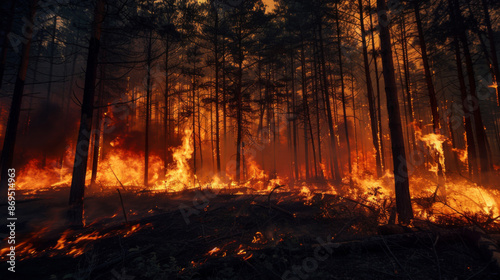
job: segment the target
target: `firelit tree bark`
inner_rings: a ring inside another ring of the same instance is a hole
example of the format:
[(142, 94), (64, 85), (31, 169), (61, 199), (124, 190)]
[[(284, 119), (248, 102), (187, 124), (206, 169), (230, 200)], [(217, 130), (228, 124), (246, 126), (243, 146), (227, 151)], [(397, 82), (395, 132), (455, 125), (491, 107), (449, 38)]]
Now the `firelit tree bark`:
[(220, 87), (219, 74), (220, 70), (219, 47), (219, 11), (215, 9), (215, 4), (212, 4), (212, 7), (214, 7), (214, 17), (215, 15), (214, 24), (214, 36), (213, 41), (214, 47), (215, 71), (214, 76), (215, 74), (215, 124), (216, 128), (215, 131), (216, 145), (215, 149), (216, 155), (216, 169), (218, 174), (222, 173), (221, 172), (221, 160), (220, 141), (219, 122), (220, 124), (219, 113), (219, 105)]
[[(192, 98), (191, 102), (192, 118), (192, 127), (193, 147), (193, 175), (196, 175), (197, 171), (197, 155), (196, 126), (196, 90), (197, 92), (196, 85), (196, 80), (195, 76), (196, 70), (196, 60), (191, 63), (193, 64), (192, 73), (193, 73), (191, 78), (192, 80), (191, 88)], [(195, 183), (193, 180), (193, 184)]]
[[(308, 100), (308, 93), (307, 84), (308, 86), (307, 77), (307, 69), (305, 53), (304, 39), (302, 35), (302, 29), (301, 32), (301, 72), (302, 94), (303, 117), (304, 133), (305, 158), (306, 168), (307, 171), (309, 166), (308, 159), (309, 161), (308, 150), (308, 145), (309, 139), (307, 134), (310, 133), (309, 137), (310, 136), (313, 155), (313, 161), (315, 173), (315, 177), (319, 176), (318, 175), (318, 166), (316, 156), (316, 149), (314, 139), (310, 114)], [(306, 173), (307, 177), (306, 179), (309, 179), (309, 173)]]
[(486, 0), (481, 0), (483, 8), (485, 24), (487, 28), (488, 37), (489, 41), (491, 57), (491, 62), (494, 74), (494, 82), (496, 83), (497, 103), (500, 104), (500, 89), (498, 85), (500, 78), (500, 67), (498, 59), (497, 51), (495, 43), (495, 36), (492, 27), (491, 19), (489, 10), (488, 1)]
[[(0, 159), (0, 166), (1, 170), (0, 177), (0, 203), (7, 202), (8, 176), (8, 170), (12, 168), (16, 138), (21, 108), (26, 76), (28, 68), (29, 56), (33, 32), (29, 26), (27, 26), (28, 29), (26, 33), (28, 36), (22, 49), (21, 63), (20, 63), (16, 79), (7, 125), (2, 152)], [(30, 7), (29, 22), (32, 23), (36, 14), (37, 0), (32, 0)]]
[(411, 125), (408, 128), (410, 136), (412, 142), (413, 150), (415, 153), (417, 150), (415, 133), (413, 125), (414, 125), (414, 110), (412, 93), (411, 88), (410, 69), (409, 65), (408, 46), (408, 41), (406, 29), (406, 24), (404, 14), (401, 23), (401, 39), (403, 59), (404, 76), (405, 84), (406, 97), (408, 105), (408, 112), (409, 120)]
[(341, 32), (339, 14), (338, 9), (338, 2), (335, 6), (336, 14), (337, 40), (338, 40), (338, 56), (339, 62), (338, 60), (339, 65), (341, 84), (341, 92), (342, 104), (343, 112), (344, 126), (346, 136), (347, 152), (348, 164), (349, 176), (352, 172), (351, 149), (349, 135), (347, 116), (346, 107), (347, 102), (345, 96), (345, 84), (343, 66), (343, 62), (342, 58), (343, 56), (342, 47)]
[[(101, 124), (102, 112), (101, 106), (103, 105), (104, 92), (105, 72), (105, 64), (101, 64), (99, 67), (100, 76), (99, 79), (99, 90), (97, 98), (97, 104), (99, 107), (96, 113), (96, 118), (94, 122), (95, 127), (94, 131), (95, 131), (94, 135), (93, 146), (92, 161), (91, 182), (90, 187), (92, 188), (96, 186), (97, 175), (98, 171), (99, 160), (100, 148)], [(105, 60), (104, 55), (102, 55), (102, 59)]]
[(15, 10), (15, 5), (16, 1), (12, 0), (10, 2), (10, 7), (8, 11), (6, 9), (5, 13), (9, 15), (3, 20), (1, 21), (5, 23), (5, 26), (2, 26), (2, 30), (0, 30), (2, 32), (1, 37), (1, 43), (0, 66), (0, 89), (2, 88), (3, 82), (3, 78), (6, 64), (7, 56), (7, 52), (9, 43), (8, 34), (10, 33), (12, 26)]
[(170, 37), (167, 33), (165, 41), (165, 83), (164, 98), (165, 102), (164, 107), (165, 105), (164, 122), (164, 167), (163, 172), (164, 170), (164, 176), (166, 176), (168, 170), (169, 158), (168, 156), (169, 154), (168, 148), (170, 137), (170, 105), (169, 99), (170, 95), (170, 79), (169, 75), (170, 75), (169, 69), (170, 53)]
[(364, 22), (363, 7), (362, 0), (358, 0), (361, 34), (363, 58), (367, 90), (369, 110), (369, 114), (371, 123), (372, 139), (374, 147), (376, 151), (376, 165), (377, 177), (381, 177), (383, 175), (381, 159), (380, 153), (379, 138), (377, 119), (375, 108), (374, 92), (373, 89), (369, 64), (367, 48), (366, 39), (365, 35)]
[(293, 171), (294, 177), (297, 181), (299, 179), (298, 156), (297, 142), (298, 138), (297, 125), (296, 101), (295, 82), (295, 76), (294, 53), (294, 48), (291, 53), (291, 75), (292, 91), (291, 96), (292, 94), (292, 116), (291, 114), (292, 119), (291, 123), (292, 127), (293, 159)]
[[(301, 72), (302, 94), (303, 118), (303, 125), (304, 143), (304, 147), (305, 173), (305, 179), (308, 180), (310, 179), (309, 168), (309, 152), (308, 145), (309, 141), (308, 136), (308, 120), (309, 112), (308, 108), (307, 91), (306, 69), (305, 60), (305, 54), (303, 38), (302, 37), (301, 48)], [(314, 139), (312, 137), (310, 142), (314, 143)]]
[[(440, 134), (440, 123), (437, 100), (431, 72), (429, 64), (429, 59), (427, 53), (427, 47), (423, 31), (422, 22), (421, 20), (419, 2), (414, 0), (414, 10), (416, 22), (418, 33), (419, 43), (421, 51), (422, 60), (424, 68), (425, 79), (432, 113), (433, 131), (436, 134)], [(439, 160), (438, 156), (436, 160), (438, 165), (438, 175), (441, 180), (444, 176), (443, 172), (443, 168)]]
[(391, 38), (389, 26), (390, 22), (387, 6), (385, 0), (377, 0), (377, 9), (379, 17), (379, 25), (381, 52), (385, 85), (387, 104), (389, 119), (389, 125), (391, 137), (395, 181), (396, 201), (396, 206), (399, 217), (399, 221), (405, 223), (409, 223), (413, 216), (409, 187), (409, 178), (404, 142), (399, 105), (398, 95), (395, 76), (393, 58), (391, 46)]
[[(317, 78), (312, 79), (314, 91), (313, 97), (315, 106), (316, 115), (315, 113), (316, 135), (318, 146), (318, 163), (319, 169), (315, 174), (315, 176), (319, 176), (320, 178), (324, 178), (324, 175), (322, 165), (323, 161), (321, 139), (321, 134), (320, 115), (322, 108), (320, 103), (320, 99), (324, 99), (320, 95), (321, 89), (323, 88), (321, 85), (323, 79)], [(317, 40), (316, 36), (317, 32), (313, 26), (314, 32), (313, 48), (312, 53), (311, 66), (313, 74), (313, 77), (320, 77), (318, 62), (318, 53)], [(314, 138), (315, 137), (311, 136), (312, 142), (314, 142)], [(310, 128), (312, 131), (312, 126), (310, 121)]]
[(244, 54), (242, 42), (244, 34), (242, 33), (241, 20), (240, 18), (239, 25), (237, 31), (237, 58), (236, 91), (236, 106), (237, 114), (236, 118), (237, 132), (236, 147), (237, 145), (236, 158), (236, 182), (240, 183), (241, 161), (242, 148), (243, 132), (243, 108), (242, 91), (243, 68)]
[(472, 114), (469, 109), (469, 107), (465, 101), (467, 100), (467, 92), (463, 69), (462, 60), (460, 49), (460, 45), (458, 36), (459, 32), (459, 28), (455, 11), (452, 0), (448, 0), (450, 13), (453, 29), (454, 36), (453, 41), (453, 45), (455, 53), (455, 58), (457, 66), (457, 77), (459, 82), (459, 86), (461, 95), (461, 103), (464, 114), (464, 125), (466, 137), (466, 146), (468, 163), (468, 167), (469, 175), (472, 179), (473, 176), (478, 176), (477, 155), (473, 129), (471, 120)]
[(331, 159), (333, 162), (334, 173), (334, 177), (335, 181), (340, 182), (342, 181), (342, 176), (340, 172), (340, 169), (337, 156), (337, 143), (332, 112), (330, 103), (329, 86), (326, 70), (326, 61), (324, 49), (324, 44), (322, 28), (322, 24), (323, 24), (321, 16), (318, 20), (318, 30), (320, 55), (323, 85), (324, 91), (324, 96), (327, 113), (328, 123), (332, 148), (332, 155)]
[(377, 120), (378, 125), (380, 153), (382, 168), (384, 170), (385, 164), (383, 130), (382, 122), (381, 99), (380, 81), (378, 67), (377, 51), (375, 45), (375, 38), (374, 33), (375, 30), (373, 24), (371, 1), (369, 2), (368, 9), (370, 23), (370, 27), (372, 56), (374, 68), (377, 94), (377, 102), (378, 122)]
[(481, 169), (481, 183), (487, 183), (490, 168), (489, 164), (488, 155), (487, 140), (483, 122), (481, 112), (479, 101), (477, 94), (477, 87), (475, 78), (475, 74), (473, 62), (468, 43), (466, 28), (463, 23), (465, 20), (463, 17), (457, 0), (452, 0), (455, 13), (455, 17), (459, 26), (458, 31), (458, 36), (462, 45), (469, 85), (469, 94), (463, 102), (468, 106), (474, 117), (474, 125), (478, 149), (479, 160)]
[(152, 80), (151, 74), (152, 58), (152, 29), (150, 28), (148, 36), (147, 51), (147, 61), (146, 68), (147, 66), (146, 89), (146, 111), (145, 118), (146, 116), (145, 123), (145, 154), (144, 185), (147, 187), (149, 184), (149, 145), (151, 110), (151, 90), (152, 84), (151, 86)]
[(92, 25), (92, 32), (89, 44), (87, 63), (85, 78), (84, 92), (82, 104), (80, 124), (77, 144), (76, 148), (69, 202), (70, 207), (69, 214), (70, 223), (74, 226), (78, 227), (83, 226), (83, 202), (85, 190), (85, 177), (86, 173), (90, 139), (92, 126), (93, 110), (93, 106), (98, 63), (98, 55), (100, 47), (101, 27), (104, 18), (105, 6), (105, 0), (97, 0), (94, 13), (94, 19)]

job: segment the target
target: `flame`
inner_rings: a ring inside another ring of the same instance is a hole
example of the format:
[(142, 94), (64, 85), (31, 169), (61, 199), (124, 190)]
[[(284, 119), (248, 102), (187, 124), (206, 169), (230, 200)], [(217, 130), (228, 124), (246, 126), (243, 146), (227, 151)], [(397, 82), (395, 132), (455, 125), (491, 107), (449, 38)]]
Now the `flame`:
[(219, 252), (220, 252), (220, 248), (216, 247), (215, 247), (206, 254), (211, 255), (213, 255)]
[(182, 146), (178, 148), (173, 150), (174, 168), (168, 170), (164, 180), (159, 184), (156, 185), (155, 190), (164, 190), (170, 192), (175, 192), (184, 190), (190, 188), (194, 188), (194, 177), (188, 162), (191, 158), (194, 150), (191, 142), (192, 138), (192, 130), (185, 130), (185, 132), (182, 143)]
[(463, 163), (467, 163), (468, 157), (468, 155), (467, 150), (463, 149), (461, 149), (453, 148), (452, 151), (457, 153), (459, 160)]
[[(127, 237), (147, 227), (151, 227), (153, 224), (147, 224), (143, 225), (139, 224), (134, 225), (125, 227), (124, 229), (113, 230), (106, 233), (102, 233), (96, 230), (89, 233), (78, 233), (71, 229), (65, 230), (57, 241), (55, 245), (47, 249), (40, 250), (35, 247), (36, 241), (44, 234), (48, 232), (49, 226), (41, 229), (25, 240), (16, 245), (16, 255), (20, 261), (30, 258), (41, 256), (46, 253), (49, 257), (64, 255), (72, 257), (77, 257), (85, 253), (92, 241), (118, 236)], [(0, 260), (6, 259), (6, 253), (11, 249), (8, 247), (0, 250)]]
[[(443, 169), (443, 172), (445, 172), (445, 159), (443, 147), (443, 143), (447, 141), (446, 137), (444, 135), (432, 133), (423, 135), (421, 130), (416, 129), (415, 134), (418, 140), (422, 141), (431, 151), (437, 154), (439, 162)], [(437, 174), (438, 172), (438, 165), (436, 164), (431, 166), (431, 171)]]
[(71, 180), (71, 168), (64, 163), (61, 167), (61, 163), (54, 160), (49, 160), (44, 168), (41, 165), (41, 161), (36, 159), (32, 159), (20, 170), (16, 186), (17, 190), (26, 191), (29, 193), (34, 193), (45, 190), (51, 189), (57, 187), (70, 185)]
[(268, 243), (264, 236), (261, 232), (256, 232), (255, 236), (253, 238), (252, 243), (257, 244), (266, 244)]

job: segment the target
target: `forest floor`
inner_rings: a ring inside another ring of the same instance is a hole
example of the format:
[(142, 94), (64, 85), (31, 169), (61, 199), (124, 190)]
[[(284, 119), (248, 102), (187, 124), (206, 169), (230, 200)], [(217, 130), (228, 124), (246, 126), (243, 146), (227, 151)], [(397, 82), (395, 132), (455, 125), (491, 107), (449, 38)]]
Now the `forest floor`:
[[(416, 220), (411, 227), (380, 224), (380, 210), (360, 202), (335, 195), (316, 195), (307, 200), (290, 198), (290, 193), (275, 193), (271, 195), (240, 195), (194, 191), (187, 191), (175, 194), (164, 194), (121, 192), (129, 223), (125, 222), (118, 193), (86, 198), (87, 227), (83, 229), (68, 229), (64, 217), (69, 192), (67, 187), (28, 199), (17, 203), (19, 220), (16, 229), (19, 250), (15, 274), (7, 271), (7, 265), (3, 255), (0, 266), (0, 279), (102, 279), (106, 280), (159, 279), (393, 279), (500, 279), (498, 268), (482, 247), (486, 236), (498, 250), (500, 229), (490, 226), (485, 233), (467, 219), (450, 219), (437, 222)], [(7, 231), (1, 228), (2, 248), (6, 246)]]

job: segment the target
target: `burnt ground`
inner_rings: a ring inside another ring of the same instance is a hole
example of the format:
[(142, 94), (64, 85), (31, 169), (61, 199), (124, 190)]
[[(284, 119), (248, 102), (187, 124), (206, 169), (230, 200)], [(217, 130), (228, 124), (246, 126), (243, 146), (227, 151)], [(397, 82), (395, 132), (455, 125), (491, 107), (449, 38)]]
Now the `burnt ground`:
[[(289, 193), (274, 193), (270, 200), (268, 195), (239, 195), (190, 191), (177, 194), (122, 193), (128, 220), (125, 224), (118, 193), (86, 199), (87, 228), (83, 229), (68, 229), (64, 217), (68, 189), (62, 189), (19, 200), (16, 208), (19, 219), (16, 230), (18, 243), (28, 239), (33, 249), (18, 256), (15, 274), (8, 272), (4, 255), (0, 267), (0, 279), (103, 279), (107, 280), (160, 279), (394, 279), (500, 279), (497, 268), (478, 245), (478, 239), (483, 235), (472, 230), (472, 226), (487, 228), (489, 236), (495, 238), (498, 231), (467, 218), (442, 218), (439, 222), (417, 221), (410, 227), (380, 225), (380, 217), (387, 214), (384, 209), (379, 209), (365, 203), (330, 195), (318, 195), (307, 201), (290, 198)], [(57, 249), (57, 241), (66, 230), (67, 234), (66, 248)], [(67, 255), (72, 250), (83, 250), (83, 254), (76, 256)], [(5, 248), (6, 230), (2, 228), (2, 248)], [(132, 228), (136, 229), (134, 233), (126, 234)], [(83, 236), (92, 236), (97, 238), (80, 238)]]

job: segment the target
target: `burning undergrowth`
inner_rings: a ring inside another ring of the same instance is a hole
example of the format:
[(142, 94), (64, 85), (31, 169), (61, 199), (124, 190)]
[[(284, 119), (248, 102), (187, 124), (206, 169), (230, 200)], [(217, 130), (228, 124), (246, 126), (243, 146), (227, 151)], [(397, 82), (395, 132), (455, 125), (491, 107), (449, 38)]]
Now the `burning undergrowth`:
[[(215, 275), (222, 279), (230, 279), (255, 270), (255, 265), (262, 265), (271, 275), (280, 276), (311, 256), (318, 245), (317, 235), (327, 243), (335, 242), (347, 247), (333, 254), (350, 254), (351, 250), (365, 250), (345, 242), (375, 237), (387, 232), (417, 236), (423, 232), (435, 239), (435, 243), (424, 241), (424, 245), (404, 244), (424, 255), (433, 253), (449, 257), (470, 268), (448, 275), (483, 275), (480, 269), (485, 263), (466, 256), (469, 249), (460, 247), (455, 236), (441, 244), (439, 231), (473, 227), (488, 233), (500, 233), (499, 190), (480, 186), (463, 178), (448, 176), (444, 182), (436, 180), (433, 167), (428, 171), (413, 174), (410, 186), (415, 217), (412, 224), (398, 227), (396, 216), (392, 173), (377, 179), (368, 172), (335, 182), (319, 178), (313, 181), (294, 181), (267, 173), (251, 155), (246, 158), (246, 180), (237, 185), (229, 167), (226, 178), (219, 176), (195, 176), (190, 166), (193, 150), (190, 131), (186, 131), (181, 145), (172, 151), (173, 161), (163, 176), (163, 161), (157, 156), (150, 156), (151, 184), (147, 187), (141, 184), (143, 169), (142, 154), (118, 148), (104, 157), (100, 162), (96, 185), (89, 188), (85, 202), (85, 229), (66, 229), (65, 213), (70, 181), (70, 155), (66, 155), (63, 161), (49, 161), (45, 168), (40, 167), (40, 162), (33, 160), (19, 172), (19, 201), (27, 201), (19, 207), (20, 215), (30, 221), (20, 225), (17, 249), (18, 259), (23, 263), (45, 263), (54, 258), (63, 259), (69, 264), (85, 263), (77, 272), (103, 278), (126, 267), (131, 275), (158, 278), (172, 276), (181, 279), (207, 279)], [(331, 268), (316, 259), (317, 267), (311, 274), (324, 276), (331, 272)], [(392, 270), (381, 264), (382, 269), (395, 275), (407, 273), (400, 267)], [(459, 261), (448, 250), (462, 250)], [(58, 274), (48, 269), (46, 276)], [(100, 264), (96, 265), (94, 257), (97, 253)], [(148, 276), (141, 275), (138, 271), (148, 271)], [(381, 257), (376, 249), (372, 257)], [(433, 251), (439, 244), (444, 250)], [(87, 175), (87, 184), (91, 177), (90, 171)]]
[[(366, 192), (354, 191), (349, 195), (319, 190), (329, 187), (317, 185), (308, 189), (304, 186), (295, 192), (275, 190), (272, 194), (237, 194), (224, 191), (190, 190), (174, 193), (146, 193), (122, 192), (127, 221), (126, 223), (118, 194), (90, 197), (86, 200), (86, 228), (78, 230), (64, 228), (64, 222), (54, 224), (47, 221), (57, 219), (43, 208), (49, 200), (52, 205), (64, 205), (66, 194), (29, 202), (20, 207), (21, 212), (38, 207), (33, 213), (20, 213), (23, 217), (46, 216), (45, 221), (38, 220), (25, 226), (19, 238), (18, 251), (21, 266), (26, 267), (25, 273), (34, 273), (33, 267), (45, 266), (55, 259), (68, 266), (57, 270), (45, 269), (38, 273), (46, 278), (55, 277), (87, 275), (89, 280), (113, 277), (113, 271), (144, 279), (160, 279), (167, 277), (181, 279), (253, 279), (250, 275), (259, 275), (260, 279), (277, 279), (288, 271), (306, 273), (302, 266), (306, 259), (306, 270), (313, 279), (339, 273), (353, 273), (341, 263), (358, 263), (358, 276), (376, 274), (381, 280), (386, 273), (403, 276), (407, 274), (422, 275), (413, 279), (429, 279), (429, 273), (439, 265), (448, 276), (475, 275), (485, 276), (492, 271), (488, 269), (481, 271), (487, 265), (472, 248), (463, 245), (462, 229), (473, 226), (485, 228), (489, 233), (500, 232), (497, 221), (487, 219), (487, 212), (433, 213), (431, 220), (419, 215), (409, 227), (385, 226), (391, 218), (393, 202), (383, 189), (375, 187)], [(417, 264), (434, 253), (438, 255), (438, 264), (432, 258), (425, 267)], [(315, 257), (316, 247), (322, 248), (320, 255), (336, 261), (332, 263)], [(405, 262), (406, 273), (394, 260)], [(415, 198), (415, 207), (424, 203)], [(384, 262), (394, 263), (397, 267), (387, 266)], [(437, 199), (435, 205), (445, 204)], [(180, 211), (180, 205), (185, 205), (184, 211)], [(408, 250), (416, 254), (409, 257)], [(361, 187), (354, 183), (354, 189)], [(388, 232), (390, 236), (380, 237)], [(392, 257), (388, 250), (398, 257)], [(353, 189), (347, 185), (343, 189)]]

